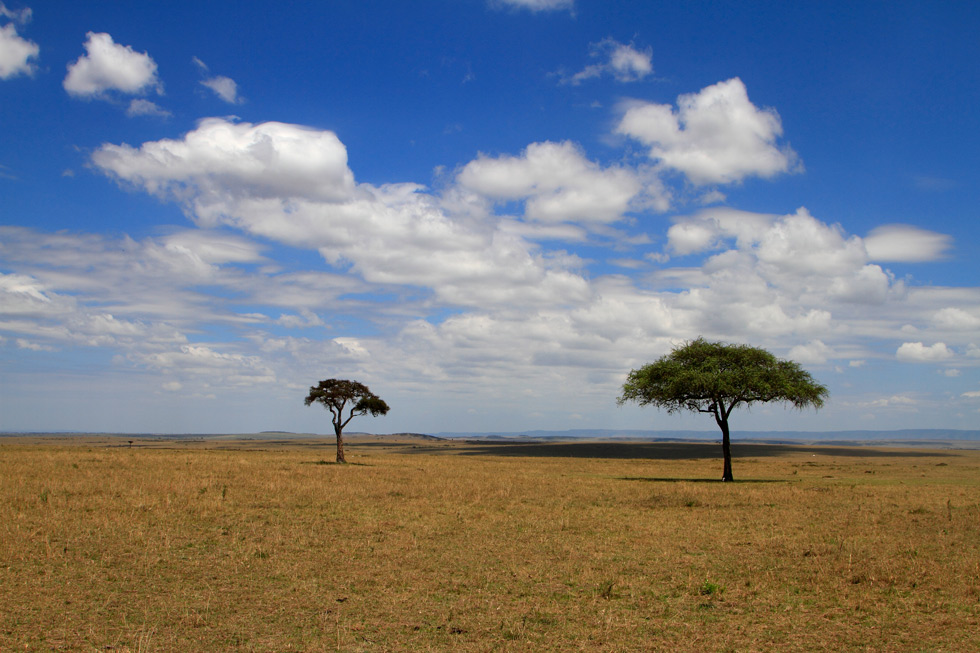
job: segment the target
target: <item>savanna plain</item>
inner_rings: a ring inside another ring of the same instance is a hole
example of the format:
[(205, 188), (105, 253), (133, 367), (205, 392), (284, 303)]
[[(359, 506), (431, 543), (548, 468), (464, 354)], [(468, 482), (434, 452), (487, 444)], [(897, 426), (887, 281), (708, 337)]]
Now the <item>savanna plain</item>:
[(735, 483), (721, 483), (720, 445), (704, 443), (502, 443), (442, 441), (409, 436), (350, 437), (347, 465), (333, 464), (333, 445), (326, 439), (209, 439), (200, 441), (74, 437), (0, 438), (0, 650), (129, 651), (725, 651), (852, 650), (885, 651), (980, 651), (980, 450), (733, 444)]

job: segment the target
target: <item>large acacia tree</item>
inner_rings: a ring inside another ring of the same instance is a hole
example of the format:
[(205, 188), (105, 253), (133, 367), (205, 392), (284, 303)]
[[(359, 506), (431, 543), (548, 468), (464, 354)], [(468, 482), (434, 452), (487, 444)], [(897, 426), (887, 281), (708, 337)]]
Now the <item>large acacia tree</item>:
[(384, 415), (389, 411), (389, 406), (365, 385), (356, 381), (337, 379), (321, 380), (316, 386), (311, 386), (309, 394), (305, 400), (307, 407), (315, 402), (321, 404), (332, 413), (332, 421), (336, 435), (337, 449), (336, 462), (346, 464), (342, 433), (345, 426), (356, 416), (368, 414), (373, 416)]
[(723, 481), (733, 481), (730, 446), (729, 416), (737, 406), (771, 402), (790, 402), (797, 410), (810, 406), (820, 408), (828, 394), (827, 388), (817, 382), (795, 362), (778, 359), (766, 350), (749, 346), (707, 341), (699, 338), (676, 348), (653, 363), (630, 372), (617, 403), (635, 402), (641, 405), (653, 405), (670, 413), (688, 410), (712, 415), (721, 431), (724, 462)]

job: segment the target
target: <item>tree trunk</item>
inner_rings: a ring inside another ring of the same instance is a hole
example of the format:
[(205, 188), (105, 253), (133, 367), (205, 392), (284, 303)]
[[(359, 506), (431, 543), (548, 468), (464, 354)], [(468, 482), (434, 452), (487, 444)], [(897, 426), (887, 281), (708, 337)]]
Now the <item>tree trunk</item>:
[(723, 475), (722, 482), (733, 482), (730, 443), (730, 434), (727, 419), (721, 419), (719, 423), (723, 436), (722, 444), (724, 461)]
[(346, 463), (343, 445), (342, 429), (343, 428), (335, 424), (335, 429), (337, 446), (336, 463)]

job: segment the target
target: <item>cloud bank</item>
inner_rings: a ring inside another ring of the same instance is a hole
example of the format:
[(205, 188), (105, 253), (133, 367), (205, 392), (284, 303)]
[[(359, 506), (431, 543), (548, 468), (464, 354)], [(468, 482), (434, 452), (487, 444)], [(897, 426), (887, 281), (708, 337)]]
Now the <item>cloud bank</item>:
[[(860, 372), (878, 364), (970, 365), (980, 361), (974, 341), (980, 318), (980, 291), (917, 285), (890, 272), (886, 264), (936, 261), (954, 244), (948, 236), (908, 225), (886, 225), (861, 236), (801, 206), (778, 213), (749, 212), (722, 206), (694, 209), (683, 201), (688, 186), (719, 201), (720, 187), (802, 171), (801, 160), (785, 141), (778, 112), (752, 104), (742, 81), (735, 77), (679, 97), (675, 105), (633, 100), (623, 105), (613, 129), (617, 142), (640, 142), (645, 155), (599, 158), (572, 140), (530, 142), (515, 152), (478, 153), (456, 164), (435, 189), (412, 180), (375, 184), (358, 181), (345, 144), (334, 131), (297, 124), (208, 117), (182, 135), (138, 143), (104, 143), (91, 153), (91, 167), (125, 187), (180, 207), (193, 226), (140, 239), (1, 226), (0, 328), (13, 335), (4, 345), (44, 354), (75, 347), (111, 351), (114, 369), (149, 375), (168, 396), (209, 398), (252, 388), (288, 394), (296, 381), (337, 369), (354, 378), (383, 380), (394, 393), (438, 393), (464, 398), (478, 410), (532, 401), (544, 416), (565, 414), (569, 405), (601, 414), (627, 371), (696, 336), (762, 345), (809, 365)], [(70, 65), (63, 87), (76, 97), (139, 96), (162, 89), (153, 59), (90, 31), (83, 56)], [(632, 82), (652, 74), (651, 54), (608, 39), (593, 51), (598, 62), (577, 74), (578, 83), (600, 76)], [(207, 88), (228, 104), (240, 102), (236, 85), (195, 59)], [(168, 117), (169, 113), (143, 97), (132, 97), (128, 114)], [(889, 391), (855, 406), (893, 405), (906, 396)], [(283, 251), (307, 252), (323, 263), (291, 266)], [(514, 3), (531, 10), (571, 9), (571, 2)]]
[[(589, 275), (589, 263), (561, 250), (560, 241), (588, 238), (589, 231), (628, 222), (636, 202), (653, 194), (649, 169), (591, 161), (580, 145), (568, 141), (532, 143), (518, 154), (480, 155), (458, 168), (449, 185), (437, 192), (411, 182), (376, 185), (357, 182), (344, 145), (334, 132), (281, 123), (249, 124), (211, 117), (180, 138), (147, 142), (137, 146), (105, 144), (92, 155), (93, 164), (117, 181), (180, 204), (201, 229), (240, 232), (239, 248), (205, 246), (184, 236), (163, 246), (197, 271), (258, 289), (243, 300), (250, 312), (223, 318), (252, 325), (251, 336), (262, 350), (261, 361), (220, 358), (257, 371), (253, 376), (282, 379), (310, 361), (331, 360), (367, 378), (379, 378), (406, 391), (442, 386), (504, 399), (517, 389), (563, 385), (597, 401), (613, 393), (624, 369), (667, 351), (676, 342), (699, 335), (733, 341), (758, 341), (815, 366), (841, 363), (858, 370), (877, 358), (948, 363), (961, 357), (945, 344), (896, 343), (889, 354), (870, 343), (893, 341), (911, 321), (924, 329), (939, 322), (951, 329), (970, 323), (971, 313), (955, 307), (980, 303), (975, 292), (966, 304), (938, 288), (909, 288), (874, 259), (882, 253), (880, 232), (861, 238), (800, 208), (782, 216), (717, 207), (674, 217), (661, 252), (647, 252), (652, 262), (699, 255), (703, 260), (688, 267), (645, 264), (645, 276)], [(276, 327), (303, 330), (330, 327), (320, 302), (293, 298), (293, 314), (273, 310), (272, 297), (303, 293), (293, 277), (243, 269), (261, 256), (248, 243), (257, 238), (317, 252), (333, 270), (322, 281), (333, 284), (332, 307), (376, 317), (382, 305), (369, 298), (396, 293), (405, 298), (388, 322), (389, 336), (341, 336), (315, 357), (316, 340), (300, 335), (274, 334)], [(753, 108), (738, 81), (721, 85), (737, 99), (735, 110), (721, 110), (720, 131), (709, 131), (685, 108), (683, 147), (697, 151), (720, 183), (772, 172), (768, 166), (730, 163), (730, 150), (739, 142), (777, 153), (775, 114)], [(133, 364), (177, 367), (211, 357), (174, 342), (168, 358), (129, 357)], [(224, 252), (217, 258), (192, 257), (182, 250)], [(691, 182), (707, 183), (702, 168), (690, 168)], [(356, 299), (342, 288), (346, 282), (359, 288)], [(885, 235), (912, 233), (900, 224)], [(922, 231), (938, 243), (949, 243), (942, 235)], [(666, 191), (659, 197), (665, 211), (671, 200)], [(717, 86), (694, 95), (711, 97)], [(681, 99), (678, 106), (701, 106)]]

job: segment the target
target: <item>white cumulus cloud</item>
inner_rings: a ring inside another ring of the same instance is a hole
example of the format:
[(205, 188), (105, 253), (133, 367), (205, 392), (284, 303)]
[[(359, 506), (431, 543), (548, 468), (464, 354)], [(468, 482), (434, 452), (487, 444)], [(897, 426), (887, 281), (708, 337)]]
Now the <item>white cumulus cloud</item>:
[(351, 198), (354, 185), (353, 174), (347, 166), (347, 150), (334, 133), (275, 122), (258, 124), (238, 123), (218, 118), (209, 118), (201, 121), (196, 129), (180, 140), (167, 139), (146, 143), (139, 147), (105, 144), (92, 155), (93, 163), (115, 177), (141, 187), (154, 194), (166, 195), (173, 193), (183, 196), (191, 191), (203, 200), (249, 195), (264, 198), (306, 198), (338, 201)]
[(304, 309), (299, 315), (291, 314), (282, 314), (276, 321), (276, 323), (288, 328), (307, 328), (321, 326), (325, 324), (321, 318), (311, 311)]
[(6, 7), (5, 3), (0, 2), (0, 18), (4, 18), (21, 23), (26, 23), (30, 21), (32, 17), (32, 10), (29, 8), (24, 8), (18, 11), (11, 10)]
[(891, 224), (875, 228), (863, 239), (871, 260), (887, 262), (923, 262), (941, 259), (952, 245), (952, 238), (947, 235), (922, 229), (911, 225)]
[(778, 142), (783, 132), (779, 115), (772, 109), (759, 109), (750, 102), (743, 82), (737, 77), (708, 87), (697, 93), (683, 95), (678, 98), (676, 111), (668, 105), (640, 102), (629, 104), (615, 132), (633, 138), (650, 147), (649, 156), (665, 168), (681, 172), (695, 185), (736, 183), (750, 176), (770, 177), (797, 170), (800, 165), (796, 153), (786, 145), (780, 146)]
[(15, 340), (18, 348), (33, 351), (55, 351), (54, 347), (46, 345), (43, 345), (21, 338)]
[(936, 324), (942, 327), (956, 330), (971, 331), (975, 332), (980, 329), (980, 317), (960, 308), (954, 307), (947, 307), (938, 311), (935, 315), (933, 319)]
[(40, 48), (36, 43), (20, 36), (17, 31), (16, 23), (24, 24), (30, 21), (32, 12), (29, 8), (18, 11), (11, 11), (0, 1), (0, 19), (6, 19), (12, 21), (4, 25), (0, 25), (0, 79), (6, 80), (19, 75), (33, 75), (37, 69), (35, 61), (39, 57)]
[(463, 187), (490, 198), (504, 200), (526, 200), (525, 215), (530, 219), (543, 222), (611, 222), (620, 219), (643, 188), (641, 181), (631, 170), (617, 167), (604, 168), (586, 159), (580, 148), (570, 142), (530, 144), (520, 156), (504, 156), (493, 158), (482, 155), (465, 166), (457, 176), (457, 182)]
[(610, 75), (619, 82), (630, 82), (637, 81), (653, 73), (652, 56), (652, 51), (648, 48), (642, 51), (637, 49), (631, 44), (622, 44), (610, 37), (591, 46), (591, 56), (601, 61), (588, 66), (581, 71), (569, 77), (562, 79), (565, 84), (577, 85), (588, 79), (596, 78), (606, 75)]
[(188, 230), (169, 235), (163, 238), (168, 250), (187, 252), (208, 265), (228, 263), (253, 263), (262, 262), (266, 260), (255, 243), (240, 237), (222, 233), (216, 233), (205, 230)]
[(674, 224), (668, 231), (668, 248), (675, 253), (685, 255), (721, 248), (726, 240), (735, 239), (737, 246), (741, 248), (749, 247), (758, 242), (771, 227), (778, 216), (737, 210), (725, 207), (718, 207), (703, 210), (692, 216), (677, 219)]
[(860, 407), (875, 408), (899, 408), (915, 406), (919, 403), (916, 399), (907, 395), (894, 395), (887, 397), (883, 397), (858, 404)]
[(239, 104), (243, 101), (238, 92), (238, 85), (234, 80), (226, 76), (220, 75), (210, 75), (210, 71), (207, 65), (197, 57), (193, 57), (192, 61), (201, 71), (207, 77), (199, 82), (200, 84), (214, 93), (221, 99), (230, 104)]
[(759, 240), (756, 249), (760, 260), (784, 271), (790, 271), (801, 274), (828, 273), (857, 269), (864, 265), (866, 256), (859, 238), (853, 236), (847, 237), (839, 226), (826, 224), (813, 218), (805, 209), (801, 208), (796, 213), (775, 221)]
[(828, 359), (834, 357), (834, 351), (820, 340), (812, 340), (806, 344), (794, 346), (789, 352), (788, 358), (797, 362), (807, 364), (821, 364), (826, 363)]
[[(514, 230), (447, 214), (439, 200), (415, 184), (357, 185), (347, 163), (346, 149), (333, 132), (280, 123), (248, 124), (211, 117), (182, 139), (148, 142), (139, 147), (106, 144), (93, 153), (92, 162), (112, 177), (181, 203), (201, 226), (227, 225), (290, 245), (318, 250), (330, 264), (350, 268), (371, 283), (410, 285), (431, 288), (442, 301), (463, 305), (514, 304), (563, 302), (587, 294), (587, 283), (574, 270), (579, 261), (568, 255), (544, 256)], [(536, 215), (546, 216), (555, 207), (543, 204)], [(566, 188), (546, 199), (560, 203)], [(599, 172), (600, 182), (609, 180)]]
[(165, 118), (170, 117), (172, 113), (149, 100), (138, 98), (131, 101), (127, 109), (126, 113), (128, 117), (143, 116), (149, 116)]
[(942, 342), (938, 342), (930, 346), (926, 346), (921, 342), (905, 342), (897, 350), (896, 355), (899, 360), (914, 362), (929, 362), (946, 360), (953, 357), (953, 352)]
[(132, 47), (115, 43), (110, 34), (89, 32), (84, 47), (87, 53), (68, 65), (68, 73), (63, 82), (63, 86), (69, 94), (79, 97), (104, 97), (107, 92), (114, 91), (131, 95), (142, 94), (150, 90), (162, 91), (162, 85), (157, 76), (157, 63), (146, 53), (136, 52)]
[(503, 6), (529, 10), (533, 12), (561, 10), (572, 10), (574, 7), (574, 0), (490, 0), (490, 5)]
[(167, 373), (191, 377), (211, 378), (219, 375), (227, 385), (250, 387), (255, 384), (276, 382), (275, 372), (263, 363), (260, 357), (217, 351), (213, 347), (204, 345), (181, 345), (180, 347), (156, 353), (135, 353), (128, 356), (132, 361)]
[(231, 104), (237, 104), (241, 101), (238, 95), (237, 83), (231, 78), (224, 76), (215, 76), (201, 81), (202, 85), (210, 89), (224, 101)]

